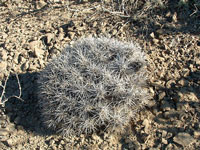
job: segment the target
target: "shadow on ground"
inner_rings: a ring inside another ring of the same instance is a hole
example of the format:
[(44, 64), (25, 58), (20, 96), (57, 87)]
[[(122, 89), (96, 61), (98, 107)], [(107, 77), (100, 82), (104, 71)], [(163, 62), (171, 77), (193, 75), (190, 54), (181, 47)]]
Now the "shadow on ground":
[[(21, 91), (22, 95), (21, 97), (24, 101), (19, 100), (15, 98), (12, 98), (7, 101), (5, 105), (5, 109), (6, 113), (9, 117), (11, 122), (13, 122), (16, 126), (22, 126), (26, 131), (30, 131), (36, 133), (34, 134), (42, 135), (46, 135), (53, 134), (53, 131), (51, 131), (45, 127), (45, 126), (41, 121), (40, 108), (39, 110), (37, 95), (37, 81), (36, 83), (38, 73), (37, 72), (33, 73), (19, 74), (19, 79), (21, 87)], [(11, 75), (7, 83), (6, 91), (6, 95), (7, 97), (13, 95), (19, 95), (19, 88), (17, 80), (15, 76), (16, 75)]]

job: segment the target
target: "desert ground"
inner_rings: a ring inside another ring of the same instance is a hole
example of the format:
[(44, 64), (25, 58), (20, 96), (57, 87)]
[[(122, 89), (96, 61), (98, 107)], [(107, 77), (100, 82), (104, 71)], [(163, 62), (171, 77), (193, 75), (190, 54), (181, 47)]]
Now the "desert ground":
[[(0, 117), (0, 149), (5, 150), (156, 150), (160, 149), (165, 150), (195, 150), (200, 149), (200, 5), (198, 0), (185, 1), (181, 0), (169, 1), (170, 0), (150, 1), (133, 1), (130, 6), (128, 1), (125, 6), (118, 1), (104, 1), (106, 2), (84, 0), (80, 1), (48, 0), (0, 0), (0, 97), (1, 102)], [(46, 128), (41, 121), (41, 116), (37, 104), (39, 100), (36, 93), (37, 85), (37, 75), (53, 58), (57, 57), (68, 44), (73, 44), (77, 39), (90, 36), (104, 36), (116, 38), (122, 41), (133, 41), (139, 43), (147, 56), (149, 78), (147, 83), (149, 92), (152, 98), (149, 101), (148, 105), (141, 109), (123, 132), (106, 132), (94, 133), (89, 136), (84, 135), (64, 137)]]

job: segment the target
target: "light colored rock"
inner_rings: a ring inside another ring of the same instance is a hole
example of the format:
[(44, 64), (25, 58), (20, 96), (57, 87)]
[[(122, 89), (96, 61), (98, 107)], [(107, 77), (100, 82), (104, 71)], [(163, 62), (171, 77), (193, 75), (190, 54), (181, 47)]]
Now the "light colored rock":
[(178, 84), (181, 86), (185, 86), (187, 83), (187, 81), (183, 79), (182, 79), (178, 81)]
[(73, 39), (75, 36), (75, 32), (70, 32), (68, 33), (70, 37), (70, 39)]
[(7, 51), (5, 50), (0, 50), (0, 58), (4, 61), (8, 60), (7, 59)]
[(200, 136), (200, 131), (194, 131), (194, 136), (195, 138), (199, 138)]
[(96, 140), (98, 144), (99, 142), (99, 144), (103, 142), (103, 141), (100, 137), (95, 134), (94, 135), (93, 133), (92, 138), (95, 142)]
[(175, 12), (172, 17), (173, 21), (176, 22), (177, 22), (177, 13)]
[(40, 68), (41, 68), (45, 67), (45, 63), (44, 60), (40, 59), (39, 62)]
[(22, 56), (20, 54), (19, 59), (19, 63), (21, 64), (25, 62), (27, 60)]
[(29, 71), (33, 71), (37, 69), (37, 65), (32, 62), (31, 62), (28, 69)]
[(100, 147), (99, 148), (103, 150), (109, 149), (108, 148), (108, 143), (104, 142), (100, 145)]
[(166, 93), (165, 92), (162, 92), (158, 95), (158, 99), (161, 100), (166, 96)]
[(13, 146), (15, 142), (14, 143), (13, 139), (8, 139), (6, 142), (9, 146)]
[(5, 61), (1, 61), (0, 59), (0, 73), (5, 71), (7, 67), (7, 62)]
[(60, 32), (58, 36), (58, 40), (60, 41), (64, 39), (64, 33), (62, 32)]
[(10, 132), (6, 129), (0, 129), (0, 136), (5, 136), (9, 134)]
[(6, 39), (8, 36), (6, 33), (2, 32), (0, 32), (0, 37), (2, 37), (2, 39)]
[(168, 141), (166, 139), (162, 138), (162, 143), (167, 145), (168, 143)]
[(44, 6), (48, 4), (43, 0), (40, 0), (36, 2), (36, 9), (40, 9), (44, 7)]
[(173, 141), (183, 146), (187, 146), (194, 142), (195, 140), (190, 134), (183, 132), (182, 133), (178, 133), (173, 139)]
[(155, 37), (154, 32), (153, 31), (150, 35), (154, 40)]
[(170, 80), (166, 83), (166, 86), (169, 90), (171, 88), (173, 84), (176, 84), (175, 80), (172, 79)]
[(153, 97), (155, 93), (152, 87), (150, 87), (149, 90), (152, 95)]
[(166, 150), (172, 150), (173, 149), (173, 145), (171, 143), (166, 146)]
[(198, 99), (196, 94), (192, 92), (191, 92), (187, 94), (188, 99), (191, 101), (198, 102), (200, 100)]
[(52, 2), (57, 3), (63, 0), (49, 0)]
[(14, 55), (13, 62), (16, 64), (20, 63), (19, 62), (19, 53), (17, 51)]
[(31, 50), (32, 50), (34, 55), (39, 58), (42, 58), (45, 52), (45, 51), (41, 49), (41, 45), (42, 45), (41, 41), (33, 41), (29, 43), (29, 46)]
[(163, 130), (162, 133), (162, 137), (166, 137), (167, 135), (167, 131)]
[(145, 133), (148, 133), (149, 132), (149, 128), (150, 122), (148, 119), (144, 119), (143, 123), (141, 124), (144, 125), (144, 129)]
[(11, 133), (15, 131), (15, 124), (11, 123), (9, 123), (6, 128), (10, 133), (11, 131)]
[(93, 27), (96, 27), (97, 26), (97, 22), (96, 20), (93, 24)]
[(159, 40), (154, 38), (153, 41), (155, 44), (158, 44)]
[(52, 147), (55, 143), (55, 142), (52, 138), (52, 141), (51, 139), (49, 143)]
[(40, 45), (39, 41), (31, 41), (29, 44), (30, 49), (33, 50)]
[(34, 51), (34, 55), (39, 58), (43, 57), (43, 56), (45, 52), (44, 50), (39, 49), (35, 49)]
[(61, 145), (64, 145), (65, 143), (64, 139), (63, 141), (62, 139), (60, 142)]
[(112, 31), (112, 35), (116, 35), (118, 31), (115, 29)]
[(46, 36), (47, 40), (47, 44), (50, 44), (51, 40), (55, 39), (54, 38), (54, 34), (50, 33), (47, 33)]

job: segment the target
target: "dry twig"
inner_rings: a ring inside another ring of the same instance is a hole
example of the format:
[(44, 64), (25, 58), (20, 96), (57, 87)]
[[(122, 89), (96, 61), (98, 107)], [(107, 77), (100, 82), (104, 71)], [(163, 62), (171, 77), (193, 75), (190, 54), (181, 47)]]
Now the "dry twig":
[(0, 85), (3, 89), (1, 94), (0, 101), (0, 106), (1, 104), (4, 108), (6, 102), (10, 99), (12, 98), (16, 98), (22, 101), (25, 101), (21, 98), (22, 92), (21, 85), (19, 79), (18, 74), (15, 74), (15, 75), (17, 79), (19, 90), (19, 95), (17, 96), (18, 95), (14, 95), (7, 97), (5, 96), (6, 90), (7, 82), (10, 76), (10, 71), (8, 75), (5, 80), (4, 85)]

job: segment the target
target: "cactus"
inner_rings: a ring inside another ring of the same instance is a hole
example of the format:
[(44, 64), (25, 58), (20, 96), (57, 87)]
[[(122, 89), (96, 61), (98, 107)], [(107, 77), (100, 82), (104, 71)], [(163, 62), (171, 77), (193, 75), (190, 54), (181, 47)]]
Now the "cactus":
[(136, 43), (122, 42), (115, 39), (102, 37), (100, 38), (91, 38), (82, 38), (73, 44), (66, 47), (59, 57), (55, 58), (48, 64), (44, 70), (39, 73), (38, 84), (39, 85), (38, 90), (39, 104), (41, 108), (41, 115), (46, 125), (50, 128), (55, 130), (65, 136), (69, 135), (90, 134), (99, 130), (113, 130), (125, 127), (134, 116), (136, 112), (146, 104), (148, 97), (147, 91), (143, 88), (146, 82), (147, 77), (145, 68), (146, 62), (144, 53)]

